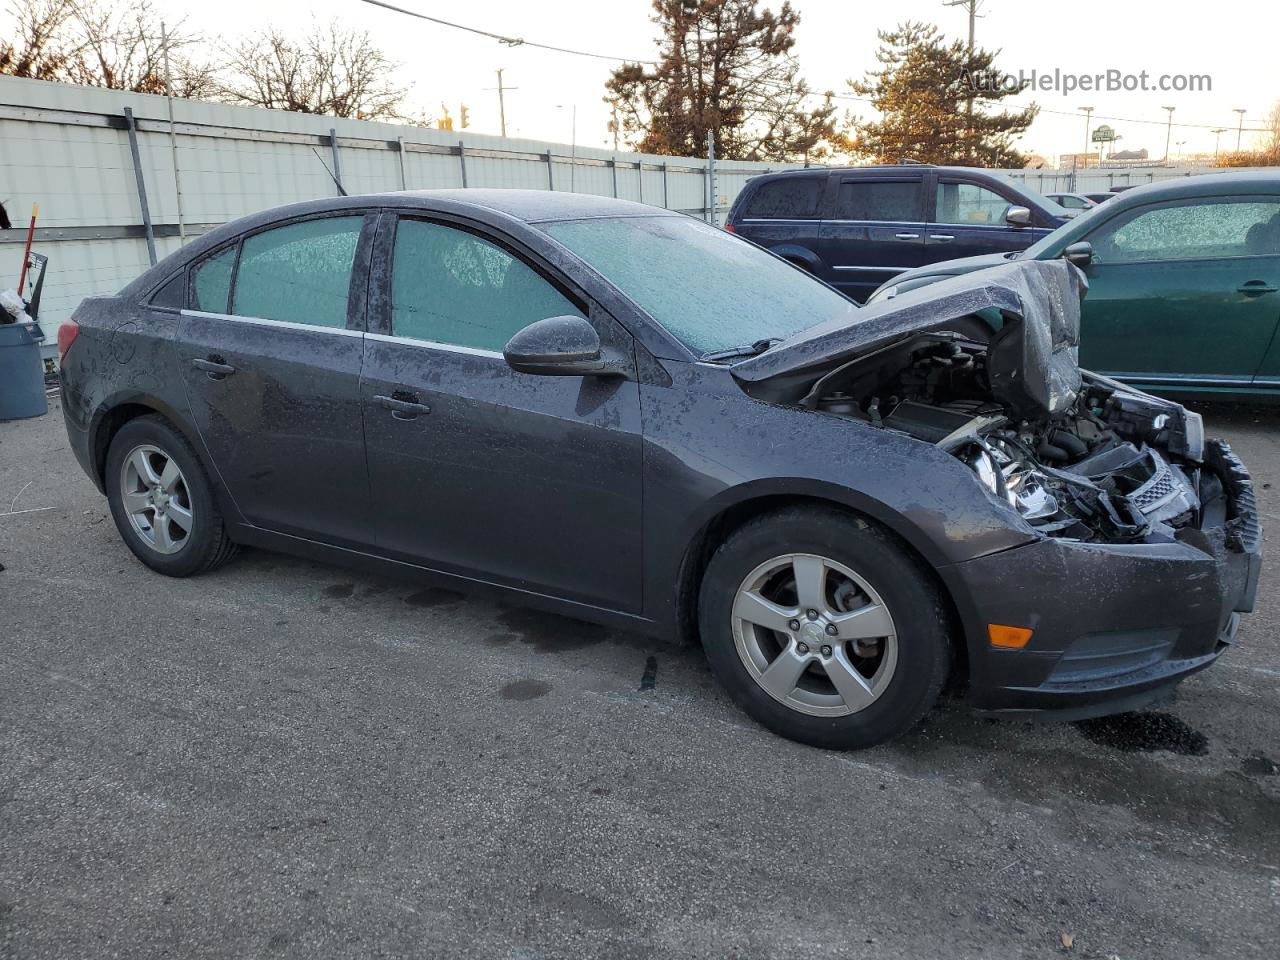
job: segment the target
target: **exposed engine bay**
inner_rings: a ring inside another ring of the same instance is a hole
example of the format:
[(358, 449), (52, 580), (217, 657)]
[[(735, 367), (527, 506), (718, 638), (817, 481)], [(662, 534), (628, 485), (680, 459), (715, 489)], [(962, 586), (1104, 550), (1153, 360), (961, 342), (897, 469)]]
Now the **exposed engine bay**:
[(985, 343), (950, 332), (926, 332), (902, 339), (842, 365), (818, 379), (799, 402), (801, 406), (907, 434), (945, 450), (969, 466), (988, 493), (1013, 507), (1023, 520), (1043, 535), (1095, 543), (1169, 542), (1185, 528), (1202, 526), (1206, 511), (1225, 509), (1221, 480), (1201, 466), (1204, 444), (1201, 418), (1175, 403), (1147, 395), (1110, 380), (1078, 371), (1073, 350), (1045, 350), (1040, 357), (1028, 357), (1028, 332), (1015, 323)]

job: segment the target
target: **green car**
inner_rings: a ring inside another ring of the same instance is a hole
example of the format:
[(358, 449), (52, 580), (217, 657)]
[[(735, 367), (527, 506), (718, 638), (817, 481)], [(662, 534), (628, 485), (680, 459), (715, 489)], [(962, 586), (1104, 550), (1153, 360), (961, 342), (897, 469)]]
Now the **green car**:
[(1131, 189), (1087, 211), (1023, 251), (939, 262), (901, 273), (875, 291), (867, 302), (891, 297), (950, 276), (975, 271), (1017, 258), (1041, 259), (1066, 258), (1084, 270), (1090, 286), (1083, 306), (1079, 365), (1155, 391), (1280, 398), (1280, 171), (1273, 173), (1227, 173), (1181, 178)]

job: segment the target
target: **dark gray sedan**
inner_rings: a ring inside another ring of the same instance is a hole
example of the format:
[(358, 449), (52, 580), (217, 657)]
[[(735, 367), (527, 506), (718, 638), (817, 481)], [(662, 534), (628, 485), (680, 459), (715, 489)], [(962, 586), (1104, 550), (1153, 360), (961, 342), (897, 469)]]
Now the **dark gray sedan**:
[[(1223, 652), (1256, 593), (1261, 541), (1249, 477), (1227, 446), (1204, 438), (1199, 418), (1176, 404), (1079, 370), (1075, 357), (1084, 276), (1069, 263), (1028, 261), (945, 281), (863, 310), (787, 262), (699, 221), (635, 203), (545, 192), (469, 190), (351, 197), (286, 206), (215, 229), (150, 270), (115, 296), (86, 300), (59, 334), (67, 432), (78, 460), (105, 494), (124, 542), (150, 568), (177, 577), (212, 570), (247, 544), (470, 589), (627, 629), (700, 638), (717, 677), (749, 713), (780, 734), (825, 747), (866, 747), (908, 730), (948, 685), (980, 710), (1073, 718), (1133, 707), (1154, 699)], [(1005, 321), (994, 335), (973, 316), (995, 309)]]

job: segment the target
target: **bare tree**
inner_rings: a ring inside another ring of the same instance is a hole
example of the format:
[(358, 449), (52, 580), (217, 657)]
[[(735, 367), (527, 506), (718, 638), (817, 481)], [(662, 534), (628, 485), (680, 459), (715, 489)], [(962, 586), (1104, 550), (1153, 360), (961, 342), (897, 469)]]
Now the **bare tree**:
[(244, 40), (226, 50), (227, 79), (220, 89), (220, 98), (229, 102), (266, 108), (359, 119), (406, 119), (402, 111), (406, 90), (389, 79), (396, 67), (371, 40), (367, 32), (344, 30), (334, 21), (324, 25), (316, 24), (305, 37), (295, 40), (274, 27), (259, 36)]
[[(141, 0), (127, 7), (106, 7), (96, 0), (39, 0), (26, 4), (15, 2), (9, 12), (18, 22), (18, 41), (0, 45), (0, 73), (143, 93), (165, 93), (164, 44), (159, 17), (150, 0)], [(186, 32), (180, 20), (167, 32), (175, 96), (206, 98), (216, 91), (212, 67), (192, 61), (183, 52), (199, 42), (199, 38)]]
[(6, 10), (14, 22), (14, 28), (0, 35), (0, 75), (50, 80), (63, 79), (69, 53), (64, 35), (66, 25), (73, 15), (73, 0), (29, 0), (29, 2), (12, 2)]

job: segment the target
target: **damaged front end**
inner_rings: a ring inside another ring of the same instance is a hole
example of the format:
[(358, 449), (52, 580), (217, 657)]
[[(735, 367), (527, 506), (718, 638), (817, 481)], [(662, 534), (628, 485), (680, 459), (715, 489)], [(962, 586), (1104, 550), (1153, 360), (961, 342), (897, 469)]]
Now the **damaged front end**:
[[(1253, 609), (1261, 564), (1261, 534), (1249, 473), (1224, 443), (1205, 439), (1201, 418), (1180, 405), (1078, 369), (1079, 304), (1086, 290), (1083, 274), (1065, 262), (1019, 262), (935, 284), (867, 308), (864, 322), (844, 329), (821, 326), (731, 368), (748, 394), (909, 436), (961, 461), (1009, 523), (1030, 536), (1027, 543), (938, 568), (955, 599), (970, 645), (966, 697), (980, 709), (1064, 719), (1138, 708), (1210, 663), (1234, 640), (1241, 614)], [(989, 625), (1010, 625), (1026, 630), (1025, 647), (997, 651), (987, 645)]]
[[(750, 393), (765, 398), (782, 389), (800, 406), (894, 430), (934, 444), (966, 463), (989, 494), (1012, 508), (1040, 535), (1094, 543), (1172, 542), (1183, 529), (1200, 527), (1206, 509), (1221, 509), (1222, 480), (1203, 466), (1205, 443), (1201, 418), (1179, 405), (1080, 370), (1078, 364), (1079, 304), (1087, 288), (1082, 274), (1066, 262), (1036, 262), (999, 268), (979, 283), (963, 277), (954, 289), (925, 288), (914, 300), (869, 319), (883, 328), (879, 341), (844, 352), (829, 335), (824, 346), (828, 364), (799, 364), (752, 381), (749, 366), (734, 367)], [(947, 329), (975, 316), (994, 312), (1000, 315), (1000, 328), (988, 339)], [(807, 382), (796, 375), (808, 370)]]

